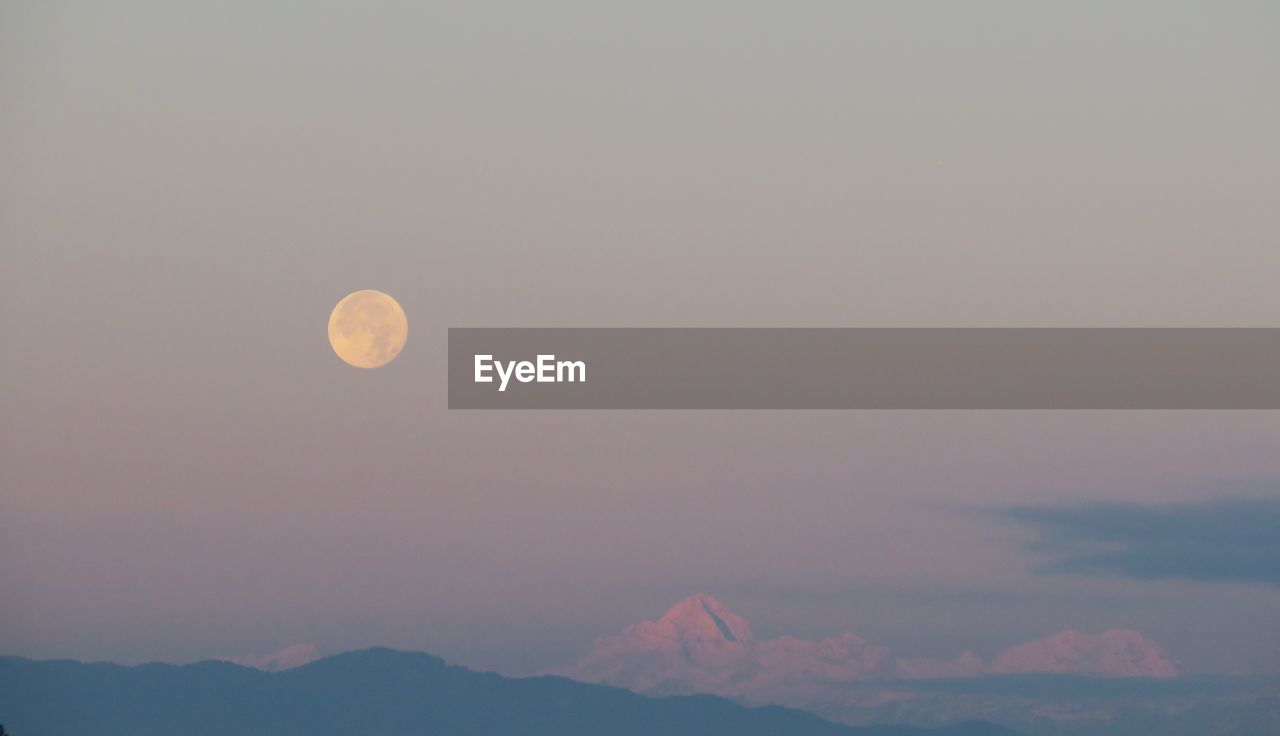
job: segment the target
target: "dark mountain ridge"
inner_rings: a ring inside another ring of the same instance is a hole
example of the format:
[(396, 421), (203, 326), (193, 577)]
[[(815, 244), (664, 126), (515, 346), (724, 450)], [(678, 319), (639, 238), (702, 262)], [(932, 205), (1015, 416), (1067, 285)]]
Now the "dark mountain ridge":
[(287, 736), (359, 733), (363, 736), (451, 735), (664, 736), (774, 735), (803, 736), (1017, 736), (1014, 731), (978, 721), (933, 730), (899, 726), (854, 727), (838, 725), (804, 712), (778, 707), (748, 708), (715, 696), (650, 698), (617, 688), (581, 683), (558, 677), (509, 678), (453, 666), (432, 655), (377, 648), (341, 654), (286, 671), (269, 673), (225, 662), (208, 661), (187, 665), (147, 664), (131, 667), (108, 663), (85, 663), (69, 660), (39, 661), (0, 656), (0, 720), (12, 736)]

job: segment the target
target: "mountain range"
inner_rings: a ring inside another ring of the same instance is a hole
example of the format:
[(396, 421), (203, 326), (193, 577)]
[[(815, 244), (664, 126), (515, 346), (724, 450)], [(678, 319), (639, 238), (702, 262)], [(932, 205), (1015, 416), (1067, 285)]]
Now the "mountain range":
[(1177, 669), (1155, 644), (1134, 630), (1112, 629), (1099, 634), (1086, 634), (1070, 630), (1007, 648), (987, 663), (968, 650), (952, 660), (895, 658), (886, 646), (876, 645), (848, 632), (814, 641), (787, 636), (756, 640), (747, 621), (712, 596), (697, 594), (675, 603), (661, 618), (629, 626), (619, 634), (598, 638), (588, 652), (572, 664), (552, 671), (582, 681), (612, 684), (640, 692), (684, 693), (698, 692), (801, 705), (824, 695), (830, 686), (861, 681), (901, 679), (974, 677), (999, 674), (1061, 674), (1163, 678), (1177, 676)]
[(371, 649), (333, 656), (286, 670), (268, 672), (222, 661), (208, 661), (182, 666), (155, 663), (131, 667), (114, 664), (0, 658), (0, 719), (11, 736), (321, 736), (326, 735), (399, 736), (431, 734), (503, 736), (652, 736), (1016, 736), (1016, 732), (988, 723), (964, 723), (933, 730), (901, 726), (852, 727), (829, 722), (811, 714), (779, 707), (749, 708), (715, 696), (647, 697), (612, 687), (582, 683), (551, 676), (512, 678), (455, 667), (427, 654)]
[(364, 736), (415, 734), (611, 734), (869, 736), (1256, 736), (1280, 734), (1280, 680), (1270, 677), (1183, 676), (1154, 643), (1133, 630), (1115, 629), (1096, 634), (1067, 631), (1010, 647), (985, 660), (968, 651), (950, 660), (898, 658), (888, 648), (847, 632), (815, 641), (788, 636), (757, 640), (746, 620), (709, 595), (693, 595), (679, 602), (662, 616), (600, 638), (574, 663), (533, 678), (511, 678), (451, 666), (429, 655), (374, 648), (320, 659), (316, 646), (299, 643), (272, 654), (178, 666), (158, 663), (135, 666), (0, 657), (0, 721), (13, 736), (172, 736), (360, 733)]
[(930, 726), (973, 717), (1001, 723), (1037, 736), (1135, 735), (1280, 734), (1280, 683), (1268, 678), (1184, 678), (1156, 644), (1133, 629), (1111, 629), (1094, 635), (1070, 630), (1008, 647), (987, 660), (967, 651), (950, 660), (898, 658), (890, 649), (848, 632), (814, 641), (788, 636), (757, 640), (746, 620), (709, 595), (693, 595), (675, 604), (660, 618), (633, 624), (617, 634), (599, 637), (577, 661), (551, 672), (582, 681), (614, 685), (650, 695), (711, 693), (751, 705), (774, 704), (807, 710), (850, 725), (891, 722)]

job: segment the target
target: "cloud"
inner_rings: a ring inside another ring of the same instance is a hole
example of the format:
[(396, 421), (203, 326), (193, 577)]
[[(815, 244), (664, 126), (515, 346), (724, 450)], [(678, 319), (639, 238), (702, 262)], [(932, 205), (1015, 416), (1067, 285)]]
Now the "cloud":
[(1034, 549), (1056, 558), (1040, 566), (1044, 572), (1119, 576), (1138, 579), (1183, 579), (1203, 581), (1238, 581), (1280, 585), (1280, 498), (1272, 499), (1236, 499), (1154, 506), (1114, 503), (1096, 503), (1055, 507), (1013, 507), (1000, 512), (1004, 517), (1036, 529), (1040, 535)]

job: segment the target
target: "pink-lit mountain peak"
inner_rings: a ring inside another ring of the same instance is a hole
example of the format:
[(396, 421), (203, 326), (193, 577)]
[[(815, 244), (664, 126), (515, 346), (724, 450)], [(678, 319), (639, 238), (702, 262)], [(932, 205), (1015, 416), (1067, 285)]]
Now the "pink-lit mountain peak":
[(748, 642), (754, 638), (747, 620), (731, 611), (715, 598), (704, 594), (695, 594), (684, 599), (672, 606), (657, 622), (657, 626), (670, 630), (680, 640)]
[(1046, 638), (1013, 646), (1000, 653), (992, 663), (991, 670), (998, 673), (1099, 673), (1114, 676), (1172, 677), (1178, 673), (1176, 667), (1167, 660), (1158, 646), (1139, 632), (1127, 629), (1113, 628), (1094, 636), (1073, 630), (1067, 630)]
[(320, 654), (315, 645), (306, 643), (292, 645), (268, 655), (254, 655), (223, 658), (224, 660), (244, 666), (271, 672), (287, 670), (307, 664), (320, 658)]

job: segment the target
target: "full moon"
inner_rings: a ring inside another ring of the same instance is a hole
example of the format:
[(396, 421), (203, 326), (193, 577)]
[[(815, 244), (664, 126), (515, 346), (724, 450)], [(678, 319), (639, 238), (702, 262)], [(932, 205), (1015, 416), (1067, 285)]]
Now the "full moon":
[(333, 309), (328, 322), (328, 337), (334, 352), (345, 362), (358, 368), (376, 368), (386, 365), (398, 355), (406, 344), (408, 328), (406, 314), (395, 299), (382, 292), (374, 290), (360, 290), (347, 295)]

